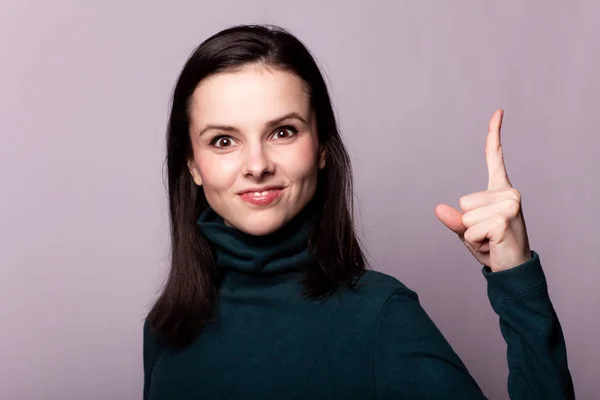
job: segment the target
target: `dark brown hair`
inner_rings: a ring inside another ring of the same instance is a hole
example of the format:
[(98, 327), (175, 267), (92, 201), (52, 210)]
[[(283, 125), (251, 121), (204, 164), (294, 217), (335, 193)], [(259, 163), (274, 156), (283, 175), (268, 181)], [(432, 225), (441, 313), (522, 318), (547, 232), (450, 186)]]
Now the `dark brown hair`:
[(211, 319), (219, 288), (219, 276), (211, 247), (196, 225), (197, 217), (208, 205), (202, 188), (195, 185), (186, 163), (193, 156), (189, 133), (191, 96), (200, 81), (211, 75), (236, 69), (250, 63), (259, 63), (296, 74), (305, 84), (316, 117), (319, 143), (326, 153), (327, 161), (325, 167), (319, 171), (316, 193), (311, 202), (313, 209), (309, 239), (309, 247), (315, 262), (307, 268), (301, 279), (304, 290), (303, 295), (313, 300), (326, 298), (341, 287), (354, 288), (354, 280), (366, 270), (365, 259), (354, 230), (353, 211), (352, 172), (350, 160), (339, 133), (326, 84), (314, 59), (307, 48), (294, 36), (282, 28), (274, 25), (240, 25), (220, 31), (199, 45), (187, 60), (175, 85), (168, 124), (166, 160), (170, 211), (171, 245), (171, 265), (167, 280), (147, 319), (150, 326), (167, 342), (174, 346), (184, 346), (192, 341)]

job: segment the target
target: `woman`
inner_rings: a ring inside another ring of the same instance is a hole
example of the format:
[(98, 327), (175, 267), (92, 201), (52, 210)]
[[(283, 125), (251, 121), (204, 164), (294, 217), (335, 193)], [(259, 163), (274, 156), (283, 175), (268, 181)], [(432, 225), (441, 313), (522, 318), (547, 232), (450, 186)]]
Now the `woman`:
[[(200, 45), (186, 62), (175, 87), (168, 129), (167, 156), (172, 248), (172, 262), (167, 282), (144, 323), (144, 399), (358, 399), (441, 398), (482, 399), (484, 395), (454, 351), (421, 307), (416, 294), (393, 277), (367, 269), (353, 226), (351, 166), (338, 131), (326, 85), (309, 51), (292, 35), (274, 26), (238, 26), (217, 33)], [(465, 215), (444, 205), (435, 210), (442, 222), (455, 231), (484, 267), (491, 303), (500, 318), (502, 332), (508, 344), (509, 390), (512, 399), (562, 399), (574, 396), (562, 332), (548, 296), (538, 254), (529, 250), (516, 191), (509, 186), (499, 149), (500, 111), (493, 115), (488, 143), (489, 191), (462, 198)]]

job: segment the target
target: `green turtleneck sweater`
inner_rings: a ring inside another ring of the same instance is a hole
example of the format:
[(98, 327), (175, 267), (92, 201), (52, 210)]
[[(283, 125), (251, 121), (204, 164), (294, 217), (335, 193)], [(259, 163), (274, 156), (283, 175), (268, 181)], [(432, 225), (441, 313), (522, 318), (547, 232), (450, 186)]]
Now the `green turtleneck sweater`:
[[(357, 282), (363, 286), (357, 291), (345, 291), (321, 303), (309, 301), (300, 296), (301, 287), (296, 278), (310, 257), (307, 248), (307, 224), (297, 219), (274, 234), (263, 237), (252, 237), (224, 224), (222, 219), (208, 208), (198, 219), (199, 228), (215, 248), (218, 266), (224, 273), (218, 298), (219, 323), (208, 325), (190, 346), (178, 351), (161, 343), (146, 321), (143, 328), (144, 400), (223, 399), (485, 399), (481, 390), (455, 352), (420, 305), (416, 294), (392, 276), (369, 270)], [(508, 346), (507, 354), (509, 370), (508, 388), (511, 399), (567, 399), (573, 397), (573, 387), (567, 364), (565, 343), (559, 322), (550, 301), (538, 253), (531, 251), (532, 259), (510, 270), (494, 273), (484, 266), (482, 272), (487, 281), (489, 301), (500, 320), (500, 328)]]

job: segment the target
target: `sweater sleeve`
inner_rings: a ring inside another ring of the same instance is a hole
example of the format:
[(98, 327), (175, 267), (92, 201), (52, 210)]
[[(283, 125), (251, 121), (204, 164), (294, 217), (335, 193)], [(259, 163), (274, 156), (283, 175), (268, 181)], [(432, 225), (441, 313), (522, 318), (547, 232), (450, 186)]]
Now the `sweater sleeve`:
[(505, 271), (493, 272), (485, 265), (482, 270), (488, 285), (488, 295), (493, 309), (499, 317), (501, 332), (507, 344), (507, 359), (509, 368), (508, 387), (510, 398), (514, 400), (521, 399), (574, 399), (574, 388), (568, 367), (565, 341), (560, 324), (549, 297), (545, 276), (542, 269), (539, 256), (535, 251), (531, 251), (532, 258), (519, 266)]
[[(493, 272), (485, 266), (482, 271), (488, 283), (488, 294), (492, 307), (500, 318), (501, 332), (507, 344), (507, 355), (509, 370), (508, 389), (511, 400), (560, 399), (574, 399), (573, 386), (567, 364), (565, 343), (561, 328), (549, 298), (545, 279), (538, 254), (532, 251), (532, 259), (510, 270), (499, 272)], [(391, 295), (380, 310), (378, 325), (374, 346), (374, 378), (378, 399), (397, 399), (401, 398), (422, 399), (485, 399), (484, 395), (462, 362), (420, 305), (416, 293), (403, 287)]]
[(145, 320), (143, 327), (143, 368), (144, 372), (143, 395), (143, 400), (148, 400), (150, 391), (151, 377), (156, 361), (160, 353), (160, 346), (156, 334), (151, 329), (147, 320)]
[(377, 399), (485, 399), (485, 397), (465, 366), (419, 303), (417, 294), (406, 288), (398, 290), (391, 295), (381, 309), (374, 346), (373, 368)]

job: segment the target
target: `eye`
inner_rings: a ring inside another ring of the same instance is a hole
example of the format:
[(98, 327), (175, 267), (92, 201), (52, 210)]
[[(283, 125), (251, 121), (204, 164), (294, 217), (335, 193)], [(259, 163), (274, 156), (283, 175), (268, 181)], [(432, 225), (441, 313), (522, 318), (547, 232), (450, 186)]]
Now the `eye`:
[(291, 125), (287, 125), (279, 128), (274, 132), (273, 137), (275, 139), (286, 139), (291, 137), (298, 133), (298, 129)]
[(229, 147), (233, 145), (233, 140), (231, 137), (223, 135), (218, 135), (211, 140), (210, 145), (219, 148), (225, 148)]

